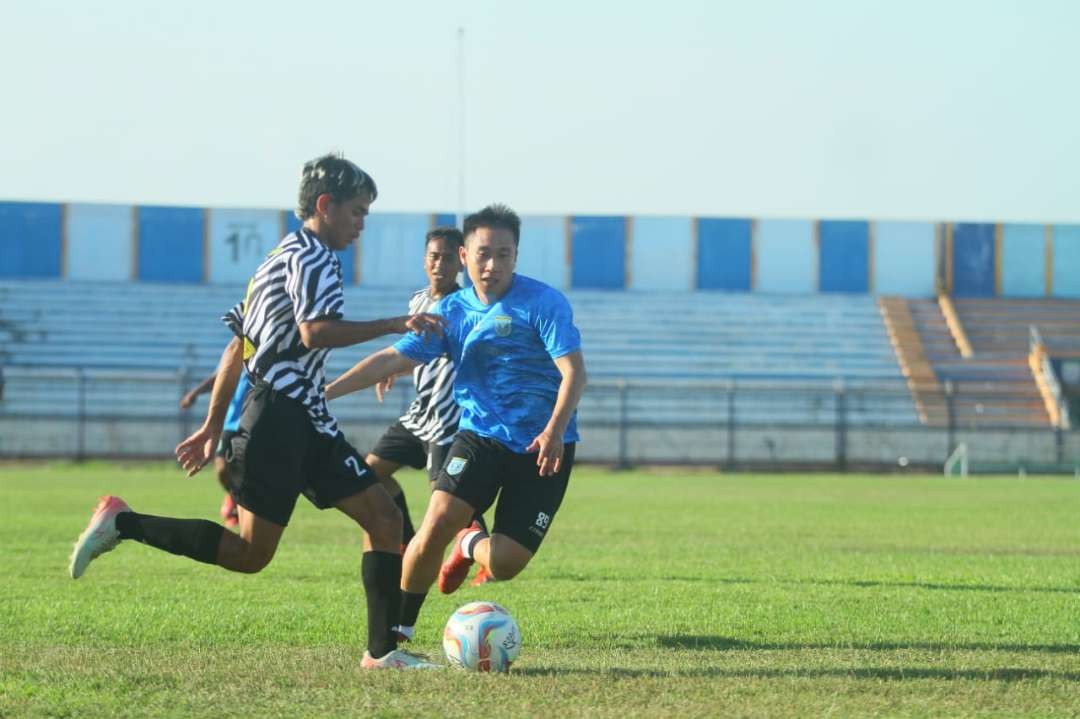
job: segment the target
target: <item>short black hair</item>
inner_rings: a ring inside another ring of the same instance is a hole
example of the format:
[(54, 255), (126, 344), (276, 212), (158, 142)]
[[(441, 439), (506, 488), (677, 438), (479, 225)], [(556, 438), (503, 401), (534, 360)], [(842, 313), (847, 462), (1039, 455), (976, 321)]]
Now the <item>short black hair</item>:
[(433, 229), (428, 232), (425, 237), (425, 247), (433, 240), (441, 239), (450, 244), (456, 249), (462, 247), (464, 243), (464, 236), (462, 232), (455, 227), (441, 226)]
[(505, 229), (511, 231), (514, 238), (515, 246), (519, 245), (521, 219), (511, 208), (503, 204), (496, 203), (486, 206), (481, 210), (466, 217), (464, 221), (464, 236), (467, 237), (480, 228), (497, 229)]
[(377, 196), (377, 188), (373, 178), (356, 165), (339, 154), (329, 153), (305, 163), (302, 171), (298, 204), (295, 214), (299, 220), (306, 220), (315, 215), (317, 198), (323, 194), (329, 194), (336, 203), (350, 200), (362, 194), (367, 194), (373, 202)]

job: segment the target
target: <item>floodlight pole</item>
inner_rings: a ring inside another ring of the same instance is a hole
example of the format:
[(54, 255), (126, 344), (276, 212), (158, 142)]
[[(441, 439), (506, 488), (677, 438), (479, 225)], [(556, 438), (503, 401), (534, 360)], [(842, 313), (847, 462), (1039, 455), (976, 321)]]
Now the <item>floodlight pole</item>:
[(459, 121), (458, 126), (458, 203), (457, 226), (462, 226), (466, 211), (465, 171), (466, 153), (466, 107), (465, 84), (465, 30), (463, 26), (459, 26), (457, 30), (457, 80)]

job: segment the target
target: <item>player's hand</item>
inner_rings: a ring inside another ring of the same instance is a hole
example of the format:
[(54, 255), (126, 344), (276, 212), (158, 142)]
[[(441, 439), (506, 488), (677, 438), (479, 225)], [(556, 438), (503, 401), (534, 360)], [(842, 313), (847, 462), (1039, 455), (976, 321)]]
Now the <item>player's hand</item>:
[(537, 463), (540, 477), (551, 476), (559, 472), (561, 468), (564, 449), (564, 445), (561, 437), (555, 437), (546, 430), (534, 439), (526, 449), (527, 453), (538, 452)]
[(377, 399), (381, 403), (383, 402), (385, 394), (388, 393), (393, 386), (396, 378), (392, 375), (391, 376), (375, 384), (374, 388)]
[(216, 432), (204, 425), (177, 446), (175, 452), (179, 464), (187, 473), (190, 478), (198, 473), (212, 458), (219, 439), (220, 431)]
[(404, 318), (404, 323), (405, 331), (410, 331), (421, 335), (422, 338), (427, 339), (435, 335), (442, 336), (447, 321), (441, 316), (427, 313), (419, 313)]
[(179, 403), (180, 408), (187, 409), (191, 407), (195, 402), (197, 398), (197, 394), (193, 392), (189, 391), (183, 395)]

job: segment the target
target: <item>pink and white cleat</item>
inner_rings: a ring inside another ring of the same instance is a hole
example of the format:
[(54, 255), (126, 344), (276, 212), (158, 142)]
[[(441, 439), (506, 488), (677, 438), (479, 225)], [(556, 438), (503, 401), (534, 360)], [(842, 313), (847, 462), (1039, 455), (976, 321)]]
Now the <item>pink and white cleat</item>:
[(130, 507), (119, 497), (107, 496), (100, 499), (86, 528), (79, 537), (74, 546), (70, 560), (69, 571), (71, 577), (76, 580), (84, 574), (89, 563), (94, 559), (116, 547), (121, 540), (115, 521), (118, 514), (131, 511)]
[(373, 658), (369, 652), (365, 650), (361, 663), (361, 668), (368, 669), (437, 669), (442, 668), (440, 665), (426, 661), (424, 658), (400, 649), (396, 649), (377, 659)]
[(496, 581), (494, 577), (487, 568), (481, 565), (479, 569), (470, 584), (470, 586), (479, 586)]

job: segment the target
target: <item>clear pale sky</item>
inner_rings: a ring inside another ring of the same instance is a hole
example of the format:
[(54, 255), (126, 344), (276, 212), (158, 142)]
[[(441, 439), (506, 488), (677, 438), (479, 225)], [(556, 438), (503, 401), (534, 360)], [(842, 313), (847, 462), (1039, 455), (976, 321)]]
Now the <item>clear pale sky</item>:
[(465, 27), (465, 208), (502, 200), (524, 213), (581, 213), (1080, 221), (1080, 3), (1069, 0), (820, 0), (816, 2), (672, 0), (658, 3), (589, 0), (414, 2), (403, 0), (301, 3), (0, 0), (4, 109), (0, 121), (0, 198), (250, 207), (292, 207), (300, 164), (323, 151), (340, 150), (374, 175), (382, 190), (374, 211), (457, 211), (459, 163), (457, 27)]

